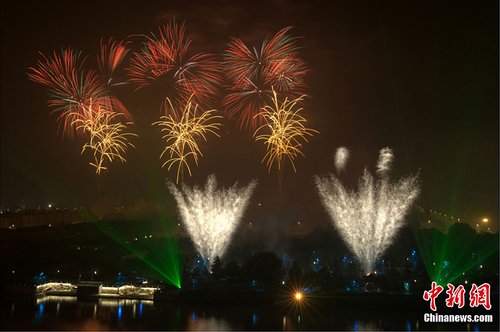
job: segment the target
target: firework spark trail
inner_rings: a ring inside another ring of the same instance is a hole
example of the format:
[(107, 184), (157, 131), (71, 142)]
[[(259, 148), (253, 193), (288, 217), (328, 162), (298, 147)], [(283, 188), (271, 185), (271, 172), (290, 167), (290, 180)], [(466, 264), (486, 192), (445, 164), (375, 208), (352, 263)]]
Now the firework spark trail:
[(114, 83), (113, 76), (116, 72), (118, 68), (123, 62), (130, 50), (128, 48), (126, 42), (120, 41), (116, 41), (112, 38), (108, 38), (110, 39), (105, 43), (103, 39), (100, 42), (99, 54), (97, 56), (97, 60), (100, 71), (104, 78), (105, 83), (110, 86), (116, 85), (123, 84), (123, 82)]
[(127, 81), (118, 81), (116, 79), (118, 68), (123, 69), (123, 63), (129, 52), (130, 51), (127, 45), (127, 42), (121, 41), (116, 41), (112, 38), (109, 38), (107, 42), (101, 40), (100, 45), (99, 52), (97, 56), (97, 61), (101, 74), (101, 82), (107, 87), (105, 96), (99, 99), (93, 98), (94, 103), (100, 103), (102, 107), (120, 113), (125, 116), (128, 120), (132, 120), (132, 117), (127, 108), (119, 99), (109, 93), (109, 88), (127, 84)]
[(189, 174), (191, 177), (191, 169), (189, 165), (190, 158), (198, 166), (198, 160), (202, 155), (198, 142), (200, 139), (207, 140), (206, 135), (209, 133), (219, 137), (217, 131), (221, 125), (217, 120), (223, 117), (214, 114), (215, 110), (202, 111), (201, 115), (197, 115), (197, 111), (198, 105), (193, 105), (191, 99), (186, 103), (181, 114), (176, 113), (172, 104), (168, 98), (167, 100), (173, 112), (160, 118), (160, 120), (152, 124), (162, 127), (161, 132), (164, 133), (165, 147), (160, 156), (162, 159), (164, 155), (168, 156), (167, 160), (163, 163), (162, 167), (167, 166), (169, 171), (177, 163), (177, 170), (176, 183), (178, 183), (184, 167), (187, 168)]
[(203, 189), (196, 187), (190, 188), (183, 184), (180, 190), (173, 183), (168, 183), (169, 188), (177, 203), (181, 218), (197, 250), (204, 259), (209, 263), (213, 261), (216, 256), (222, 257), (226, 251), (233, 235), (244, 213), (257, 182), (253, 181), (246, 186), (238, 187), (237, 183), (229, 188), (223, 188), (217, 189), (217, 184), (215, 174), (208, 177), (206, 185)]
[(223, 67), (230, 84), (228, 88), (229, 92), (222, 101), (226, 114), (231, 118), (237, 118), (239, 126), (253, 131), (265, 121), (258, 115), (268, 98), (272, 97), (273, 88), (280, 93), (290, 98), (296, 98), (305, 93), (305, 78), (308, 70), (299, 53), (299, 48), (296, 44), (297, 38), (291, 37), (288, 33), (292, 27), (287, 27), (277, 32), (272, 38), (264, 40), (260, 48), (250, 49), (241, 39), (233, 38), (229, 43), (224, 55)]
[(126, 132), (127, 126), (120, 122), (115, 122), (116, 118), (121, 115), (115, 112), (111, 112), (104, 109), (99, 105), (95, 111), (91, 102), (89, 106), (84, 108), (84, 115), (80, 112), (73, 115), (74, 119), (72, 123), (78, 129), (89, 135), (88, 141), (83, 147), (81, 153), (83, 154), (86, 150), (90, 150), (93, 155), (93, 162), (88, 163), (96, 169), (96, 174), (100, 175), (102, 171), (108, 171), (108, 164), (114, 160), (118, 160), (122, 162), (126, 162), (124, 155), (129, 147), (135, 147), (128, 140), (129, 137), (138, 135), (132, 133)]
[(184, 24), (178, 24), (173, 21), (160, 28), (159, 34), (146, 37), (142, 50), (135, 53), (127, 70), (129, 74), (129, 80), (137, 86), (136, 90), (143, 88), (162, 78), (168, 78), (172, 80), (176, 95), (173, 99), (180, 103), (184, 103), (191, 99), (204, 107), (208, 107), (219, 92), (219, 88), (222, 84), (222, 76), (218, 61), (214, 55), (203, 53), (198, 53), (191, 56), (188, 55), (191, 40), (186, 37)]
[[(254, 136), (256, 141), (263, 140), (267, 148), (267, 152), (262, 161), (266, 162), (269, 172), (275, 163), (279, 170), (283, 170), (285, 161), (287, 158), (295, 171), (294, 159), (303, 154), (301, 150), (302, 145), (301, 141), (307, 142), (307, 137), (320, 132), (306, 127), (307, 120), (298, 114), (303, 109), (295, 107), (303, 99), (301, 97), (291, 100), (286, 99), (280, 103), (278, 99), (277, 93), (273, 90), (272, 106), (267, 105), (263, 108), (263, 112), (259, 113), (257, 116), (261, 115), (265, 123), (255, 131)], [(270, 133), (259, 133), (266, 130)]]
[[(332, 174), (326, 177), (315, 176), (315, 180), (321, 200), (332, 219), (332, 222), (346, 242), (349, 247), (357, 257), (365, 273), (373, 272), (376, 262), (391, 243), (399, 229), (404, 225), (404, 218), (419, 192), (418, 175), (404, 177), (393, 183), (386, 175), (376, 179), (365, 169), (363, 175), (360, 179), (357, 191), (351, 191), (345, 188), (338, 178)], [(391, 150), (386, 148), (380, 151), (380, 159), (386, 158), (389, 154), (393, 155)]]
[(334, 161), (337, 172), (340, 172), (344, 170), (349, 158), (350, 153), (348, 149), (344, 147), (338, 147), (336, 151), (335, 157), (335, 161)]

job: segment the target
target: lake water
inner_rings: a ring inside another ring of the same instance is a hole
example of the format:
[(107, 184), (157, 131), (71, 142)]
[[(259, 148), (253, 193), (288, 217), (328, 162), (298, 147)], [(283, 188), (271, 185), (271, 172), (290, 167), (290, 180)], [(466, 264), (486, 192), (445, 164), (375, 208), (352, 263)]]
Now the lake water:
[(72, 297), (47, 296), (38, 298), (22, 297), (1, 300), (1, 330), (188, 330), (201, 331), (244, 330), (349, 330), (353, 331), (372, 330), (398, 330), (403, 331), (426, 330), (495, 330), (499, 324), (423, 324), (423, 314), (409, 311), (395, 313), (391, 310), (344, 310), (334, 309), (328, 306), (315, 306), (312, 302), (300, 308), (281, 305), (245, 306), (227, 306), (223, 307), (183, 305), (168, 303), (156, 303), (152, 301), (104, 299), (83, 299)]

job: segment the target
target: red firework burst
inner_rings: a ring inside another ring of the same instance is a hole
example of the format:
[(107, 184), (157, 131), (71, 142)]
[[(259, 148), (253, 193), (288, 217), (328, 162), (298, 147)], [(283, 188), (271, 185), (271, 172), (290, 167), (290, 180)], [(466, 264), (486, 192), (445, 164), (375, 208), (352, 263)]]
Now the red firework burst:
[(69, 136), (73, 135), (73, 124), (77, 113), (84, 117), (84, 108), (92, 102), (96, 105), (101, 105), (106, 108), (121, 113), (130, 119), (130, 114), (122, 102), (115, 97), (108, 94), (106, 86), (94, 70), (84, 70), (83, 66), (85, 61), (82, 57), (80, 52), (77, 52), (72, 49), (63, 49), (60, 54), (54, 51), (52, 57), (48, 57), (41, 53), (42, 59), (37, 62), (36, 67), (29, 68), (28, 78), (33, 81), (46, 87), (49, 92), (48, 106), (53, 108), (53, 112), (58, 113), (58, 121), (63, 133)]
[(208, 107), (209, 104), (218, 93), (219, 88), (222, 84), (222, 78), (219, 63), (214, 56), (209, 54), (199, 53), (189, 58), (177, 71), (174, 75), (176, 80), (178, 93), (183, 101), (186, 102), (191, 98), (199, 104), (203, 105)]
[(121, 84), (113, 81), (113, 76), (118, 68), (126, 57), (129, 51), (128, 47), (126, 42), (120, 41), (116, 41), (111, 37), (106, 43), (101, 38), (99, 53), (97, 57), (98, 65), (102, 74), (107, 85), (111, 86)]
[(173, 87), (177, 96), (170, 96), (170, 99), (185, 102), (190, 99), (194, 102), (203, 106), (208, 107), (218, 93), (222, 80), (221, 70), (215, 56), (203, 53), (199, 53), (192, 56), (188, 56), (191, 40), (186, 37), (184, 24), (178, 24), (173, 21), (160, 28), (158, 36), (153, 34), (145, 41), (141, 51), (134, 53), (128, 72), (132, 83), (137, 85), (136, 90), (143, 88), (162, 78), (169, 78), (173, 83)]
[(229, 43), (224, 55), (224, 69), (230, 84), (228, 88), (229, 92), (223, 99), (223, 104), (226, 114), (231, 118), (236, 117), (240, 127), (253, 130), (262, 124), (262, 117), (258, 116), (263, 106), (270, 101), (273, 89), (286, 97), (296, 97), (304, 94), (306, 86), (305, 79), (308, 70), (304, 62), (300, 57), (299, 48), (296, 43), (297, 38), (293, 37), (288, 34), (291, 27), (287, 27), (277, 32), (272, 38), (264, 40), (259, 49), (255, 48), (251, 50), (241, 39), (233, 38)]

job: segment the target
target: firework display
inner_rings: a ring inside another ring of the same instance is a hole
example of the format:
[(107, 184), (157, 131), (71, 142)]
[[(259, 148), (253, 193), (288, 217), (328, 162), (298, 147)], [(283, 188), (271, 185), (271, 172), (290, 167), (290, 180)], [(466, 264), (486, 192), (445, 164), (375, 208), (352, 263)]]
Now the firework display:
[(282, 171), (286, 160), (288, 160), (292, 166), (294, 171), (296, 171), (294, 160), (299, 156), (303, 155), (301, 150), (303, 142), (307, 142), (307, 137), (320, 132), (306, 127), (307, 120), (298, 113), (303, 109), (297, 106), (302, 101), (302, 97), (291, 100), (285, 98), (281, 103), (275, 90), (273, 92), (272, 105), (266, 105), (261, 113), (255, 116), (262, 116), (265, 122), (255, 131), (254, 136), (256, 141), (263, 141), (267, 148), (267, 152), (262, 161), (266, 163), (269, 171), (275, 163), (278, 170)]
[(96, 174), (100, 175), (102, 171), (108, 171), (108, 164), (117, 159), (122, 162), (126, 161), (124, 155), (129, 147), (135, 147), (128, 140), (129, 137), (138, 135), (126, 131), (127, 125), (117, 121), (118, 113), (107, 111), (102, 106), (98, 105), (95, 111), (91, 102), (88, 107), (83, 108), (84, 114), (79, 113), (72, 115), (75, 118), (71, 125), (82, 131), (84, 134), (88, 134), (88, 141), (84, 144), (81, 152), (82, 154), (89, 149), (94, 158), (89, 164), (95, 168)]
[[(358, 191), (351, 191), (345, 187), (335, 175), (331, 174), (327, 177), (316, 177), (315, 181), (322, 202), (330, 216), (334, 225), (349, 247), (357, 257), (365, 273), (372, 273), (376, 262), (393, 241), (395, 236), (404, 224), (404, 218), (419, 192), (418, 177), (414, 176), (405, 177), (394, 183), (390, 181), (388, 175), (389, 165), (393, 158), (392, 150), (386, 147), (380, 151), (378, 169), (384, 171), (380, 179), (375, 179), (366, 169), (360, 179)], [(345, 155), (345, 150), (338, 149), (336, 159), (342, 159), (340, 155)]]
[(397, 2), (315, 2), (282, 0), (258, 2), (192, 1), (71, 3), (6, 1), (2, 2), (2, 136), (0, 223), (2, 234), (2, 330), (308, 330), (499, 330), (499, 246), (497, 149), (498, 113), (496, 3), (461, 1), (449, 6), (418, 2), (410, 6)]
[(97, 60), (100, 71), (103, 76), (105, 83), (110, 86), (120, 85), (126, 82), (115, 82), (115, 75), (119, 68), (123, 66), (123, 63), (128, 54), (130, 50), (128, 47), (126, 42), (120, 41), (115, 41), (112, 37), (106, 42), (101, 39), (99, 53), (97, 56)]
[(215, 175), (208, 176), (206, 185), (203, 189), (196, 187), (190, 188), (184, 184), (180, 190), (170, 182), (169, 188), (177, 203), (181, 218), (197, 250), (209, 266), (216, 256), (222, 257), (225, 253), (236, 228), (242, 217), (257, 183), (253, 181), (246, 186), (240, 187), (236, 184), (229, 188), (217, 188), (217, 183)]
[(273, 89), (286, 97), (295, 98), (305, 93), (305, 77), (308, 70), (299, 53), (299, 48), (296, 43), (297, 38), (291, 37), (289, 33), (291, 26), (279, 31), (272, 37), (263, 41), (260, 47), (251, 49), (240, 39), (234, 38), (228, 43), (228, 47), (224, 54), (224, 70), (230, 83), (227, 94), (222, 101), (228, 118), (236, 118), (240, 127), (253, 131), (265, 121), (263, 116), (259, 115), (262, 107), (267, 103), (268, 98), (272, 97)]
[(337, 172), (340, 172), (344, 170), (347, 163), (348, 162), (350, 153), (348, 149), (344, 147), (339, 147), (336, 152), (335, 155), (334, 162)]
[[(191, 176), (191, 162), (197, 164), (202, 155), (198, 143), (200, 139), (206, 140), (206, 133), (216, 134), (221, 125), (220, 118), (210, 106), (219, 94), (223, 82), (221, 66), (229, 81), (228, 92), (221, 102), (229, 118), (237, 114), (239, 124), (255, 131), (255, 140), (264, 140), (268, 150), (263, 160), (269, 169), (275, 164), (280, 171), (283, 167), (285, 159), (289, 160), (295, 172), (294, 160), (301, 154), (302, 143), (316, 131), (305, 127), (306, 119), (298, 114), (303, 108), (294, 109), (304, 98), (306, 67), (300, 56), (296, 38), (289, 35), (290, 27), (284, 28), (263, 42), (259, 49), (250, 50), (241, 39), (232, 38), (220, 64), (212, 54), (190, 52), (192, 40), (187, 36), (184, 24), (173, 20), (160, 27), (158, 33), (146, 36), (141, 48), (136, 51), (130, 48), (130, 42), (112, 39), (101, 40), (97, 57), (98, 72), (84, 68), (84, 59), (80, 53), (70, 49), (63, 50), (61, 54), (54, 52), (52, 57), (42, 56), (36, 67), (30, 68), (29, 79), (47, 87), (51, 97), (48, 104), (59, 114), (58, 118), (65, 134), (71, 135), (75, 129), (81, 134), (85, 129), (81, 121), (94, 122), (96, 117), (88, 109), (104, 110), (121, 114), (130, 120), (131, 116), (124, 104), (110, 93), (110, 88), (131, 83), (139, 90), (158, 82), (165, 92), (161, 107), (163, 115), (154, 125), (161, 126), (165, 145), (160, 157), (168, 159), (161, 165), (169, 170), (177, 166), (176, 183), (181, 179), (185, 170)], [(124, 81), (120, 76), (123, 71), (127, 72), (128, 80)], [(278, 93), (284, 99), (283, 103), (278, 101)], [(267, 106), (270, 99), (273, 104)]]
[[(85, 110), (89, 105), (91, 101), (96, 105), (100, 105), (105, 108), (121, 114), (132, 119), (127, 109), (119, 99), (110, 94), (107, 85), (95, 70), (85, 70), (84, 65), (85, 60), (80, 53), (68, 47), (59, 53), (54, 51), (52, 56), (48, 57), (41, 53), (42, 59), (38, 61), (36, 67), (31, 67), (28, 75), (29, 79), (46, 87), (49, 93), (48, 104), (58, 116), (58, 120), (64, 135), (72, 136), (74, 129), (73, 125), (76, 116), (80, 117), (86, 114)], [(121, 43), (108, 45), (101, 43), (101, 52), (99, 63), (103, 71), (109, 69), (114, 70), (121, 60), (126, 52)], [(111, 75), (105, 80), (111, 83)]]
[(48, 88), (50, 97), (48, 102), (49, 106), (53, 108), (55, 112), (59, 113), (58, 120), (63, 127), (63, 133), (68, 134), (72, 133), (73, 114), (80, 114), (83, 109), (82, 105), (87, 105), (91, 99), (98, 100), (105, 96), (104, 88), (100, 83), (96, 73), (93, 71), (83, 71), (82, 67), (84, 62), (80, 53), (70, 49), (66, 49), (59, 54), (54, 52), (52, 57), (47, 57), (41, 53), (43, 60), (39, 60), (37, 64), (37, 68), (30, 68), (31, 72), (28, 74), (30, 79)]
[(171, 85), (165, 86), (165, 91), (172, 87), (175, 92), (167, 97), (175, 103), (183, 104), (190, 100), (204, 107), (209, 107), (219, 92), (219, 88), (222, 83), (222, 77), (218, 62), (214, 55), (203, 53), (196, 53), (191, 56), (189, 52), (191, 41), (186, 35), (184, 24), (178, 24), (174, 20), (159, 28), (159, 35), (152, 34), (146, 38), (141, 50), (133, 54), (130, 65), (127, 69), (131, 82), (136, 86), (136, 90), (144, 88), (161, 79), (165, 81), (170, 80)]
[[(198, 105), (192, 103), (191, 97), (186, 103), (180, 115), (174, 111), (167, 115), (162, 116), (159, 121), (152, 123), (161, 127), (161, 132), (164, 133), (165, 146), (159, 158), (166, 156), (167, 160), (163, 163), (162, 167), (167, 166), (169, 171), (177, 163), (177, 167), (176, 184), (183, 175), (183, 170), (185, 167), (191, 177), (191, 168), (189, 164), (192, 160), (197, 166), (199, 159), (202, 155), (199, 145), (199, 140), (207, 140), (206, 135), (210, 133), (218, 137), (217, 131), (222, 124), (216, 121), (222, 117), (214, 114), (215, 110), (202, 111), (198, 116)], [(173, 111), (174, 107), (168, 98), (167, 101)]]

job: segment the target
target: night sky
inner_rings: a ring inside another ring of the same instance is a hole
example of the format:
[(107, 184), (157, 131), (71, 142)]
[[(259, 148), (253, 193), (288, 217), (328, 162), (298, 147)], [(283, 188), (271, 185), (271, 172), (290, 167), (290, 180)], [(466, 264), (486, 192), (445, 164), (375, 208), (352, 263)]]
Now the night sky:
[[(442, 211), (474, 222), (485, 216), (497, 223), (499, 198), (498, 191), (499, 76), (498, 67), (498, 1), (244, 1), (101, 1), (31, 2), (2, 0), (1, 37), (1, 208), (52, 204), (71, 207), (97, 205), (96, 176), (86, 157), (80, 155), (81, 141), (62, 138), (54, 115), (50, 115), (45, 88), (28, 80), (26, 72), (39, 58), (38, 51), (48, 54), (63, 47), (72, 47), (88, 55), (88, 64), (93, 66), (101, 37), (122, 39), (134, 34), (147, 34), (172, 17), (185, 22), (193, 50), (222, 54), (230, 37), (241, 37), (247, 44), (259, 45), (264, 38), (287, 26), (293, 26), (291, 33), (299, 38), (303, 57), (311, 71), (308, 77), (308, 95), (303, 114), (311, 127), (320, 131), (304, 148), (305, 157), (296, 160), (297, 174), (287, 167), (282, 195), (278, 192), (276, 175), (260, 163), (265, 152), (263, 143), (255, 143), (249, 133), (239, 130), (234, 122), (225, 120), (221, 138), (211, 137), (202, 146), (205, 155), (187, 183), (201, 183), (213, 172), (224, 185), (258, 179), (259, 184), (246, 217), (268, 227), (293, 223), (300, 219), (308, 225), (328, 225), (328, 220), (315, 191), (313, 175), (333, 171), (333, 154), (337, 146), (350, 147), (352, 159), (344, 178), (353, 186), (365, 166), (374, 171), (380, 147), (393, 147), (396, 157), (392, 174), (396, 177), (420, 171), (422, 192), (417, 204), (423, 208)], [(164, 179), (175, 180), (175, 175), (162, 168), (158, 157), (163, 147), (158, 129), (149, 125), (160, 116), (160, 96), (146, 90), (134, 93), (129, 85), (115, 92), (133, 114), (139, 138), (133, 140), (136, 148), (128, 151), (126, 164), (113, 163), (103, 179), (103, 193), (100, 203), (110, 207), (121, 205), (140, 211), (160, 205), (174, 207)]]

